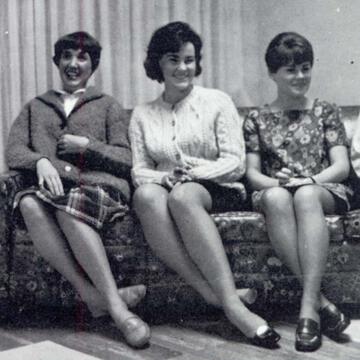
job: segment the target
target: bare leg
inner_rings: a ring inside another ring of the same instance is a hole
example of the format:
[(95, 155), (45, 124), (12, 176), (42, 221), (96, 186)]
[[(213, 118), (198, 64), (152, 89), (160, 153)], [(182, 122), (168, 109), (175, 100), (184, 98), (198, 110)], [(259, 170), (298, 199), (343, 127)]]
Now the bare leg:
[[(86, 302), (92, 314), (96, 317), (104, 314), (106, 309), (106, 304), (104, 299), (97, 289), (88, 281), (82, 276), (79, 270), (79, 265), (74, 258), (66, 240), (57, 223), (50, 211), (38, 198), (32, 195), (24, 196), (20, 203), (20, 209), (27, 227), (30, 236), (36, 248), (40, 254), (45, 259), (72, 284), (84, 302)], [(120, 289), (118, 291), (125, 302), (131, 306), (134, 306), (145, 296), (146, 288), (142, 285)]]
[(319, 323), (319, 318), (318, 311), (320, 307), (320, 292), (321, 282), (325, 267), (328, 254), (329, 238), (328, 229), (326, 224), (324, 212), (329, 213), (333, 213), (335, 209), (335, 202), (333, 197), (327, 190), (316, 185), (310, 185), (299, 188), (294, 196), (294, 206), (298, 227), (299, 255), (301, 266), (303, 270), (303, 293), (300, 314), (300, 318), (312, 318)]
[(197, 290), (208, 303), (216, 306), (220, 305), (219, 301), (208, 284), (203, 277), (189, 256), (180, 239), (178, 231), (174, 225), (168, 209), (168, 191), (159, 185), (153, 184), (146, 184), (138, 188), (134, 195), (134, 208), (139, 218), (146, 238), (151, 248), (161, 260), (178, 273), (185, 279), (187, 283)]
[(210, 195), (204, 187), (195, 183), (187, 183), (176, 186), (172, 191), (169, 198), (169, 207), (172, 215), (177, 225), (187, 251), (191, 258), (196, 264), (220, 301), (225, 312), (230, 321), (242, 331), (247, 337), (253, 337), (259, 327), (267, 324), (264, 320), (247, 309), (237, 296), (232, 273), (221, 238), (213, 221), (208, 212), (211, 208), (212, 201)]
[[(300, 265), (298, 243), (298, 232), (295, 213), (294, 211), (293, 196), (286, 189), (279, 187), (274, 187), (266, 190), (262, 196), (261, 205), (266, 218), (268, 234), (272, 244), (281, 261), (296, 275), (301, 284), (303, 283), (303, 273)], [(321, 294), (321, 307), (327, 306), (330, 302), (325, 296)]]
[(72, 254), (67, 242), (59, 228), (53, 216), (49, 213), (49, 209), (45, 207), (41, 201), (34, 196), (29, 195), (23, 198), (20, 203), (20, 208), (30, 236), (36, 248), (40, 254), (45, 259), (70, 282), (79, 293), (81, 297), (90, 307), (97, 308), (100, 299), (96, 290), (93, 285), (82, 276), (79, 271), (79, 267)]
[[(204, 298), (206, 302), (216, 307), (220, 307), (221, 303), (188, 254), (181, 240), (177, 229), (169, 212), (168, 205), (168, 191), (161, 186), (154, 184), (146, 184), (138, 188), (134, 195), (134, 208), (141, 223), (146, 238), (151, 248), (161, 260), (178, 273)], [(237, 289), (237, 295), (247, 303), (255, 301), (256, 295), (251, 289)]]
[(115, 281), (112, 274), (105, 250), (100, 237), (96, 231), (88, 225), (80, 220), (62, 211), (57, 210), (56, 215), (59, 225), (67, 238), (74, 255), (78, 262), (89, 276), (98, 291), (102, 294), (105, 299), (109, 313), (114, 318), (115, 322), (120, 324), (132, 315), (128, 310), (124, 301), (119, 296)]

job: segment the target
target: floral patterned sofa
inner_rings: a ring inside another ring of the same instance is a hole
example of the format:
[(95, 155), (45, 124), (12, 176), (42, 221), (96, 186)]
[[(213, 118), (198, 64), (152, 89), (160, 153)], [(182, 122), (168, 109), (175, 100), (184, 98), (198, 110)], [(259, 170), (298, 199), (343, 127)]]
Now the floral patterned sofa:
[[(0, 176), (0, 307), (11, 306), (19, 310), (33, 306), (75, 306), (77, 299), (69, 283), (63, 278), (45, 261), (41, 258), (35, 249), (20, 218), (12, 216), (11, 205), (15, 192), (24, 187), (29, 177), (11, 171)], [(255, 287), (259, 289), (261, 303), (282, 303), (298, 301), (301, 290), (297, 281), (275, 256), (268, 240), (264, 218), (260, 213), (248, 212), (217, 213), (212, 215), (220, 232), (228, 254), (236, 282), (239, 287)], [(103, 230), (102, 236), (118, 286), (143, 283), (149, 287), (146, 301), (152, 309), (168, 304), (202, 304), (201, 300), (180, 278), (157, 259), (146, 244), (138, 222), (132, 213)], [(337, 303), (348, 304), (360, 304), (360, 210), (354, 210), (343, 216), (328, 216), (327, 221), (331, 238), (331, 245), (324, 280), (324, 290), (330, 299)], [(354, 124), (359, 112), (359, 107), (342, 107), (342, 116), (348, 135), (352, 134)], [(239, 112), (243, 117), (248, 109), (241, 108)]]

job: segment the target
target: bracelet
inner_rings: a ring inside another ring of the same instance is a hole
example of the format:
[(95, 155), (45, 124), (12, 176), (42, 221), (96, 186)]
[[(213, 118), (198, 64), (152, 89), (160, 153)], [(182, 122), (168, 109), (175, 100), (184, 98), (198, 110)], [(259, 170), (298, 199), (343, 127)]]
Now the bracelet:
[(315, 179), (313, 179), (315, 178), (311, 176), (307, 177), (312, 180), (311, 181), (315, 184), (317, 183)]

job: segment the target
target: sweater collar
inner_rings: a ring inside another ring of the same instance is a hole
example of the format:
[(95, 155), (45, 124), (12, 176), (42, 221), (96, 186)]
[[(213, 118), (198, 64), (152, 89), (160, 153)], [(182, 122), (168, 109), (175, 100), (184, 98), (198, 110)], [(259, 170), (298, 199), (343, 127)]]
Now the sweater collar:
[[(65, 116), (62, 103), (61, 94), (56, 90), (50, 90), (36, 98), (38, 99), (46, 104), (55, 108), (59, 111)], [(81, 95), (73, 111), (80, 107), (85, 103), (102, 97), (104, 95), (94, 87), (88, 87)]]
[(158, 97), (157, 102), (160, 106), (168, 110), (174, 110), (178, 109), (184, 105), (184, 104), (189, 103), (191, 104), (193, 100), (198, 92), (198, 88), (200, 88), (196, 85), (193, 85), (193, 89), (191, 90), (189, 94), (180, 101), (175, 104), (167, 103), (169, 102), (164, 101), (164, 93), (163, 93)]

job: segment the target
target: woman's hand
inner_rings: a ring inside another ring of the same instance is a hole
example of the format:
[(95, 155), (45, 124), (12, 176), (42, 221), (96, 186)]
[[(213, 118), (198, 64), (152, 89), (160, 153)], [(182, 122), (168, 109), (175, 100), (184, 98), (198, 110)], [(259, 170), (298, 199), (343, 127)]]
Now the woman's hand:
[(187, 168), (176, 167), (171, 173), (164, 176), (163, 177), (161, 181), (161, 184), (168, 189), (171, 190), (173, 187), (183, 183), (188, 182), (193, 180), (192, 176), (189, 174), (188, 170), (190, 170), (190, 168), (185, 167)]
[(163, 185), (166, 189), (171, 190), (174, 186), (176, 182), (175, 183), (175, 178), (170, 174), (166, 174), (168, 175), (164, 175), (161, 180), (161, 185)]
[(188, 182), (193, 180), (193, 178), (189, 173), (190, 168), (188, 167), (183, 168), (179, 167), (177, 167), (173, 170), (173, 174), (172, 175), (175, 179), (175, 184)]
[(42, 158), (36, 162), (36, 169), (37, 173), (39, 186), (43, 188), (45, 182), (52, 195), (64, 195), (63, 185), (58, 172), (51, 162), (46, 158)]
[(283, 167), (285, 168), (283, 168), (275, 174), (275, 176), (279, 181), (279, 185), (282, 186), (286, 185), (290, 180), (292, 175), (292, 171), (290, 169)]
[(62, 135), (58, 141), (57, 146), (57, 151), (59, 155), (67, 154), (72, 153), (81, 153), (85, 151), (89, 142), (88, 138), (83, 136), (79, 136), (68, 134), (64, 134), (66, 135)]
[(307, 177), (305, 178), (290, 178), (288, 182), (284, 185), (282, 186), (287, 187), (293, 187), (305, 185), (312, 184), (314, 184), (313, 180), (311, 178)]

